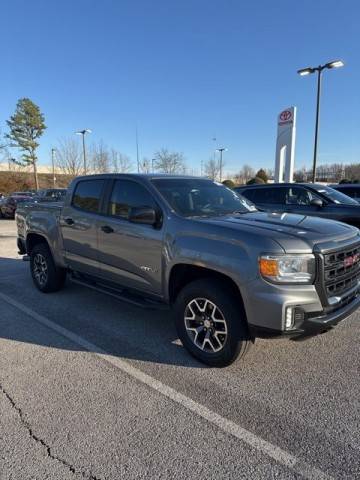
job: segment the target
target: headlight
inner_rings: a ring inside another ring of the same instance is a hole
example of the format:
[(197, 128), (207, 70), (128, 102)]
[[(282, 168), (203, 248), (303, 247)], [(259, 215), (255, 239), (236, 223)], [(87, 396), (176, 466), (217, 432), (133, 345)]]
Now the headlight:
[(305, 255), (265, 255), (260, 257), (259, 262), (259, 269), (262, 276), (273, 283), (295, 283), (310, 284), (314, 281), (315, 273), (315, 257), (311, 254), (307, 254)]

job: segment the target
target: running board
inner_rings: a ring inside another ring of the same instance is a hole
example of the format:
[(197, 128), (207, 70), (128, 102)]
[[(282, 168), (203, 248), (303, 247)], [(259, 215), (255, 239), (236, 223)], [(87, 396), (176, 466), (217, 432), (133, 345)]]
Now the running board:
[(116, 290), (103, 284), (100, 284), (93, 280), (89, 280), (82, 278), (74, 277), (72, 274), (70, 277), (71, 282), (91, 289), (110, 296), (118, 300), (126, 302), (141, 308), (150, 309), (165, 310), (169, 310), (169, 305), (152, 299), (139, 296), (124, 289), (122, 290)]

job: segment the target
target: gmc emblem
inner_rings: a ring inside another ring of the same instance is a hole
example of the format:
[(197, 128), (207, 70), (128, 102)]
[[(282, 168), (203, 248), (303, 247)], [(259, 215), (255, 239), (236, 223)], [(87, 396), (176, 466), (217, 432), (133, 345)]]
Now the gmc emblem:
[(353, 265), (359, 262), (359, 257), (360, 257), (358, 253), (356, 254), (348, 257), (344, 259), (344, 267), (348, 267)]

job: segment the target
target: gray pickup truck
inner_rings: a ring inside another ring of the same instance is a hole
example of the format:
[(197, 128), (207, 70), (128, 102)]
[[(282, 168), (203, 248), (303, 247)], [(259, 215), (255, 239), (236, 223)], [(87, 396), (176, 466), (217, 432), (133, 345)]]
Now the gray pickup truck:
[(257, 336), (280, 336), (303, 337), (328, 330), (353, 312), (359, 306), (360, 258), (359, 229), (339, 222), (293, 214), (260, 212), (249, 201), (222, 185), (206, 179), (182, 176), (105, 174), (75, 178), (70, 186), (63, 204), (35, 204), (19, 207), (16, 214), (19, 251), (29, 255), (32, 278), (37, 288), (44, 293), (56, 291), (63, 287), (67, 274), (74, 281), (146, 308), (172, 308), (179, 339), (190, 353), (203, 362), (213, 366), (226, 366), (243, 355)]

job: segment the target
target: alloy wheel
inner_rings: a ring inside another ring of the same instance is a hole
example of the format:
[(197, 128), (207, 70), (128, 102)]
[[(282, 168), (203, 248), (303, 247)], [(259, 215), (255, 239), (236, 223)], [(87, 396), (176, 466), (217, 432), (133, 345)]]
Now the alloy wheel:
[(226, 319), (218, 306), (207, 298), (195, 298), (190, 301), (185, 308), (184, 321), (186, 330), (189, 337), (196, 346), (204, 352), (213, 353), (219, 352), (225, 345), (228, 333)]
[(38, 253), (37, 253), (34, 258), (33, 265), (33, 273), (36, 280), (40, 286), (44, 286), (46, 284), (48, 277), (48, 270), (47, 263), (45, 258), (42, 254)]

